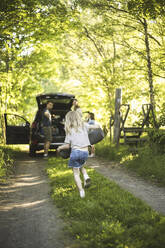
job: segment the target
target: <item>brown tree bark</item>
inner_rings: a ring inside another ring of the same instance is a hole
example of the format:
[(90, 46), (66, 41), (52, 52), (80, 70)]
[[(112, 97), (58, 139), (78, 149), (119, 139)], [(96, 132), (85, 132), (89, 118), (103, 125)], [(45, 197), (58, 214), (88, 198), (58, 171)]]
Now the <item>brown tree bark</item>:
[(114, 128), (113, 139), (113, 143), (116, 144), (117, 147), (119, 145), (120, 133), (120, 108), (122, 100), (122, 93), (121, 88), (117, 88), (116, 90), (115, 97), (115, 108), (114, 123)]
[(145, 37), (146, 54), (147, 59), (148, 75), (149, 86), (150, 98), (150, 102), (153, 106), (154, 108), (155, 106), (154, 92), (153, 83), (153, 79), (152, 66), (151, 61), (150, 48), (148, 34), (148, 25), (146, 20), (144, 17), (143, 21), (144, 20), (143, 24)]

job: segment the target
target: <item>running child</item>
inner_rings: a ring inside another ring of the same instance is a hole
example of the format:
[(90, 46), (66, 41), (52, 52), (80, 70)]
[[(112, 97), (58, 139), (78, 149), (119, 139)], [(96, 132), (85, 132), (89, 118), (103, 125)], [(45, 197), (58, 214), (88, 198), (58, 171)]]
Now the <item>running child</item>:
[[(87, 173), (86, 169), (83, 166), (85, 163), (88, 157), (88, 146), (90, 146), (89, 138), (88, 137), (88, 133), (89, 129), (99, 128), (98, 124), (94, 125), (90, 125), (86, 123), (83, 122), (82, 117), (78, 111), (71, 111), (67, 113), (65, 123), (65, 131), (66, 133), (65, 144), (61, 146), (57, 149), (58, 152), (63, 149), (69, 149), (71, 146), (71, 153), (68, 166), (73, 169), (74, 179), (79, 191), (81, 199), (85, 197), (85, 193), (84, 188), (86, 188), (90, 186), (90, 178)], [(82, 173), (84, 180), (84, 187), (83, 189), (82, 183), (80, 177), (80, 172)]]

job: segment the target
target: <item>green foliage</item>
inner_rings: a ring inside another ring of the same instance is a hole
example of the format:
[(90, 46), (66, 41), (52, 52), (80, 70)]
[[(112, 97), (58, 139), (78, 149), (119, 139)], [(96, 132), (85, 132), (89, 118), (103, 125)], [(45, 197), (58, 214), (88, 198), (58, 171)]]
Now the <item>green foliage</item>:
[(135, 154), (129, 146), (121, 145), (117, 148), (109, 142), (108, 136), (101, 142), (96, 145), (96, 154), (100, 157), (110, 161), (114, 161), (118, 162), (130, 170), (134, 171), (139, 175), (144, 178), (155, 182), (161, 185), (165, 186), (165, 180), (164, 176), (165, 172), (165, 130), (160, 130), (148, 129), (148, 143), (141, 147), (139, 145)]
[(165, 128), (165, 103), (163, 103), (160, 111), (159, 124), (159, 126), (164, 126)]
[[(72, 93), (76, 95), (84, 112), (88, 110), (95, 113), (96, 119), (108, 127), (109, 123), (109, 118), (114, 112), (114, 97), (116, 87), (122, 87), (123, 103), (131, 103), (136, 100), (135, 110), (143, 103), (150, 102), (150, 91), (148, 88), (148, 69), (146, 61), (146, 50), (144, 32), (143, 18), (145, 13), (148, 17), (148, 36), (149, 40), (152, 66), (154, 92), (156, 101), (161, 109), (164, 99), (164, 89), (163, 84), (164, 72), (165, 22), (163, 15), (156, 15), (156, 19), (151, 21), (152, 12), (159, 13), (159, 9), (163, 10), (163, 3), (161, 0), (157, 2), (152, 0), (150, 5), (147, 0), (142, 0), (139, 2), (135, 0), (123, 1), (112, 1), (101, 0), (97, 1), (85, 0), (68, 1), (60, 0), (32, 0), (28, 1), (20, 0), (2, 0), (0, 4), (0, 13), (1, 17), (0, 28), (0, 74), (1, 78), (0, 89), (0, 115), (6, 111), (13, 112), (22, 115), (31, 121), (34, 115), (36, 109), (35, 100), (36, 95), (43, 92), (46, 93), (55, 91)], [(137, 112), (134, 111), (129, 120), (132, 124), (136, 119)]]
[(8, 176), (13, 170), (13, 151), (12, 149), (5, 146), (0, 146), (0, 182), (4, 181), (7, 175)]
[(165, 5), (164, 0), (155, 1), (155, 0), (136, 0), (128, 0), (128, 10), (133, 13), (137, 15), (137, 16), (141, 16), (148, 17), (154, 19), (159, 15), (162, 14), (162, 16), (165, 12)]
[(126, 157), (124, 161), (123, 160), (123, 165), (124, 165), (129, 169), (134, 171), (139, 175), (144, 178), (157, 183), (160, 185), (161, 185), (165, 186), (165, 180), (164, 176), (165, 170), (164, 163), (165, 165), (165, 155), (156, 152), (156, 148), (153, 152), (153, 147), (151, 150), (151, 147), (147, 146), (146, 146), (142, 148), (138, 148), (138, 154)]
[(164, 154), (165, 152), (165, 130), (163, 129), (149, 129), (148, 132), (149, 139), (149, 143), (154, 153), (160, 153)]
[(2, 115), (5, 111), (18, 113), (26, 116), (28, 115), (31, 120), (31, 112), (33, 112), (32, 105), (34, 105), (35, 97), (32, 100), (32, 96), (36, 96), (37, 93), (41, 93), (43, 90), (40, 84), (39, 80), (43, 80), (43, 77), (50, 75), (50, 63), (46, 59), (48, 56), (48, 51), (43, 43), (49, 39), (53, 40), (58, 39), (65, 29), (67, 29), (67, 23), (65, 22), (68, 17), (66, 6), (58, 0), (56, 1), (42, 0), (44, 1), (37, 0), (25, 1), (21, 0), (7, 1), (2, 0), (0, 4), (0, 16), (1, 14), (0, 31), (1, 35), (0, 40), (1, 47), (0, 52), (0, 67), (1, 81), (0, 85), (1, 89), (0, 95), (1, 99), (1, 113)]
[(117, 149), (115, 145), (110, 142), (110, 138), (109, 137), (105, 137), (102, 141), (95, 145), (96, 149), (96, 155), (98, 155), (100, 157), (104, 158), (108, 160), (120, 162), (124, 157), (130, 154), (130, 153), (127, 146), (119, 146)]
[(88, 172), (92, 180), (92, 185), (86, 192), (86, 197), (81, 199), (74, 183), (72, 171), (68, 169), (66, 161), (57, 158), (49, 159), (49, 165), (47, 169), (48, 174), (51, 180), (52, 192), (52, 196), (56, 204), (59, 208), (63, 217), (67, 221), (68, 225), (67, 227), (72, 236), (75, 240), (77, 247), (87, 248), (91, 247), (100, 248), (108, 247), (119, 248), (146, 248), (153, 247), (162, 248), (165, 244), (164, 234), (165, 222), (165, 218), (159, 215), (141, 201), (122, 189), (114, 183), (105, 178), (92, 169), (88, 169)]

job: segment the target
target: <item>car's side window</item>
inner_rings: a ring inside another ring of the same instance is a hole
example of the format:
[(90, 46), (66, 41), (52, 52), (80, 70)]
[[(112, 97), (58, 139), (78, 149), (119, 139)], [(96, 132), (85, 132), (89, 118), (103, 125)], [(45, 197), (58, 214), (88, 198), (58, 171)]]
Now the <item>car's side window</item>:
[(21, 116), (13, 115), (9, 115), (11, 114), (7, 115), (7, 125), (10, 126), (26, 126), (26, 120), (24, 120)]

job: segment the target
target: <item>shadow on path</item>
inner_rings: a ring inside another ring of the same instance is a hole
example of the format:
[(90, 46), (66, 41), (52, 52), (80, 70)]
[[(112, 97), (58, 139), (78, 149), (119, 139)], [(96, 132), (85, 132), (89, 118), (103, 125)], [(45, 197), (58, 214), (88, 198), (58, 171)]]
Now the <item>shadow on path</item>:
[(64, 230), (63, 232), (64, 225), (59, 216), (59, 212), (54, 206), (49, 194), (50, 190), (47, 177), (46, 177), (44, 169), (46, 162), (39, 153), (36, 158), (30, 158), (27, 152), (20, 152), (20, 156), (17, 158), (15, 175), (10, 179), (8, 184), (0, 187), (0, 247), (3, 248), (67, 248), (71, 242), (68, 237), (64, 236)]

